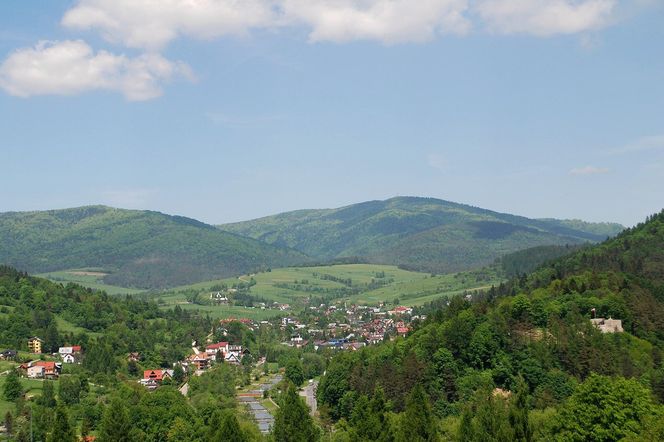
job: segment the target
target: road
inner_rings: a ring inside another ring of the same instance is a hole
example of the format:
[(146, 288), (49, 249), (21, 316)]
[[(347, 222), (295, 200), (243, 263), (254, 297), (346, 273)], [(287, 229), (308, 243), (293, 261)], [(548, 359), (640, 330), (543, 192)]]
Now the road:
[(307, 405), (310, 409), (310, 413), (313, 417), (317, 410), (317, 406), (316, 393), (318, 385), (318, 381), (317, 380), (307, 384), (299, 394), (303, 397)]

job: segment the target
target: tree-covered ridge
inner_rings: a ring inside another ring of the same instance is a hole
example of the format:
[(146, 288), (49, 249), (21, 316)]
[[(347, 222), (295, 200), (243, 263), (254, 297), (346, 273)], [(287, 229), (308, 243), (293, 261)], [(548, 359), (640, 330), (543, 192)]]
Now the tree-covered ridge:
[(555, 244), (560, 245), (603, 241), (609, 232), (612, 236), (622, 230), (622, 226), (615, 224), (597, 224), (567, 221), (530, 219), (431, 198), (398, 197), (384, 201), (372, 201), (335, 209), (294, 211), (250, 221), (223, 225), (220, 228), (269, 243), (293, 248), (320, 260), (348, 257), (362, 257), (370, 262), (398, 265), (413, 269), (440, 272), (452, 272), (485, 265), (504, 254), (531, 247)]
[(245, 273), (262, 268), (305, 263), (308, 259), (299, 252), (274, 246), (226, 232), (192, 219), (153, 212), (117, 209), (101, 206), (92, 206), (72, 209), (36, 212), (0, 213), (0, 262), (31, 272), (43, 272), (76, 268), (103, 268), (111, 273), (104, 279), (107, 283), (127, 287), (150, 288), (170, 287), (205, 280)]
[[(437, 429), (438, 435), (417, 440), (503, 441), (560, 440), (662, 440), (664, 436), (664, 357), (664, 217), (662, 213), (600, 245), (583, 249), (546, 265), (530, 275), (523, 275), (473, 298), (471, 302), (461, 297), (420, 309), (428, 318), (413, 329), (405, 339), (340, 355), (332, 360), (319, 387), (319, 404), (332, 423), (336, 421), (338, 440), (371, 440), (354, 438), (353, 434), (367, 432), (367, 422), (382, 421), (387, 433), (376, 440), (402, 440), (399, 436), (412, 421), (408, 417), (409, 397), (422, 396), (416, 389), (421, 388), (434, 413), (428, 424)], [(594, 310), (597, 317), (621, 319), (624, 332), (604, 333), (590, 322)], [(354, 417), (377, 397), (388, 405), (359, 421)]]

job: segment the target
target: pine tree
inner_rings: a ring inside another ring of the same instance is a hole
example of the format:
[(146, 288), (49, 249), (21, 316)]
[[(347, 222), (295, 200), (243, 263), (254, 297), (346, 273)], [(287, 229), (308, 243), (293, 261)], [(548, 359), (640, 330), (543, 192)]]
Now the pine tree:
[(230, 411), (226, 411), (221, 420), (220, 427), (216, 433), (216, 437), (214, 440), (218, 442), (248, 442), (248, 437), (244, 434), (234, 413)]
[(437, 424), (429, 403), (429, 399), (421, 385), (417, 384), (408, 397), (403, 417), (402, 427), (399, 435), (399, 439), (405, 441), (420, 442), (435, 441), (437, 437)]
[(120, 399), (113, 399), (104, 413), (99, 431), (99, 442), (128, 442), (133, 441), (132, 432), (128, 411)]
[(309, 414), (309, 409), (298, 395), (294, 384), (289, 384), (276, 414), (273, 435), (276, 442), (314, 442), (319, 440), (320, 436), (319, 430), (315, 425), (313, 420)]
[(6, 400), (11, 402), (15, 401), (23, 395), (23, 388), (20, 381), (18, 373), (16, 370), (10, 370), (10, 371), (5, 380), (3, 391), (3, 396)]
[(519, 442), (530, 442), (532, 439), (532, 430), (529, 421), (527, 402), (528, 387), (524, 380), (520, 377), (518, 381), (514, 396), (511, 403), (509, 413), (509, 421), (514, 434), (514, 441)]
[(4, 422), (4, 424), (7, 434), (11, 436), (13, 432), (13, 427), (14, 422), (13, 417), (10, 411), (7, 411), (5, 415)]
[(56, 400), (55, 395), (54, 386), (52, 381), (44, 381), (41, 395), (36, 402), (40, 405), (48, 408), (52, 408), (56, 406)]
[(54, 421), (52, 430), (47, 439), (47, 442), (76, 442), (76, 438), (74, 430), (69, 421), (69, 416), (64, 406), (61, 405), (56, 408)]

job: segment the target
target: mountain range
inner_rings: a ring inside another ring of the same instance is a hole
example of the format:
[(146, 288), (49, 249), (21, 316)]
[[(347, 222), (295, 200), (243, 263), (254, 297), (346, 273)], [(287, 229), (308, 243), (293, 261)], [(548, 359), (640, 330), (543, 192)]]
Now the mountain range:
[(625, 227), (614, 223), (589, 223), (577, 220), (531, 219), (432, 198), (398, 197), (382, 201), (371, 201), (335, 209), (293, 211), (250, 221), (220, 225), (220, 229), (259, 240), (266, 243), (294, 249), (320, 261), (354, 257), (359, 257), (372, 263), (399, 265), (406, 268), (431, 272), (454, 272), (482, 266), (505, 254), (537, 246), (576, 244), (601, 241), (620, 232)]
[(70, 269), (97, 268), (108, 274), (103, 278), (106, 283), (125, 287), (148, 288), (163, 288), (246, 273), (261, 269), (344, 260), (355, 260), (373, 263), (398, 265), (410, 269), (442, 273), (469, 269), (485, 265), (506, 254), (536, 246), (576, 244), (600, 241), (621, 231), (623, 227), (617, 224), (548, 219), (530, 219), (431, 198), (401, 197), (382, 201), (371, 201), (335, 209), (295, 211), (244, 222), (214, 226), (193, 219), (150, 211), (116, 209), (104, 206), (91, 206), (69, 209), (29, 212), (8, 212), (0, 214), (0, 262), (31, 272), (45, 272)]

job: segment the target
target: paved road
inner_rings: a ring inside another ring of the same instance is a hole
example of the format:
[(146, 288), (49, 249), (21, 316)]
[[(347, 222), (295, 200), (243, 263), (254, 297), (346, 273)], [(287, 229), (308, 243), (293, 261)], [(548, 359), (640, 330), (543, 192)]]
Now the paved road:
[(316, 392), (318, 385), (318, 381), (316, 381), (307, 384), (304, 388), (299, 394), (303, 397), (307, 405), (310, 409), (310, 414), (315, 415), (317, 408)]

